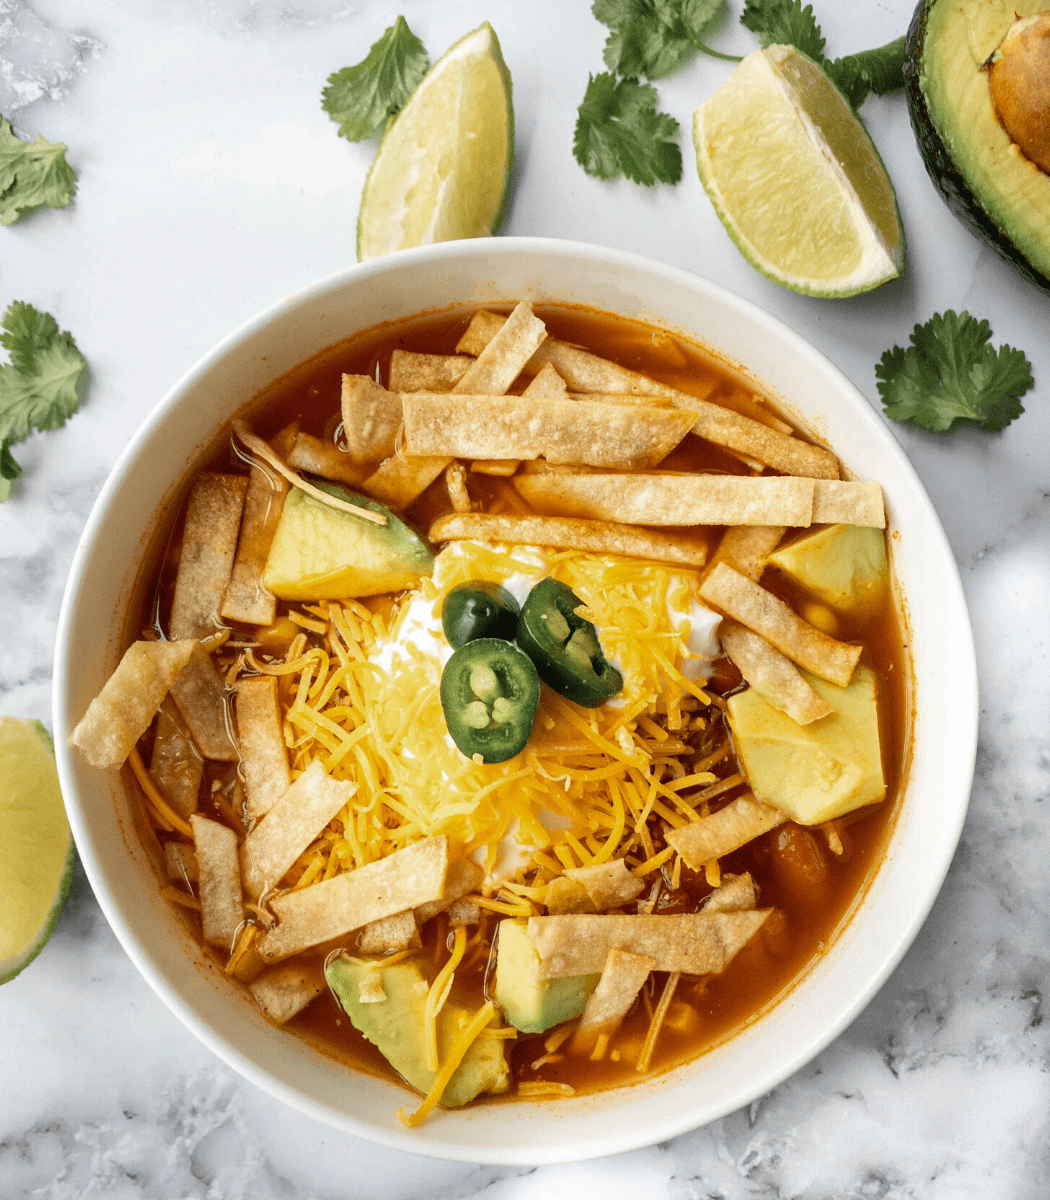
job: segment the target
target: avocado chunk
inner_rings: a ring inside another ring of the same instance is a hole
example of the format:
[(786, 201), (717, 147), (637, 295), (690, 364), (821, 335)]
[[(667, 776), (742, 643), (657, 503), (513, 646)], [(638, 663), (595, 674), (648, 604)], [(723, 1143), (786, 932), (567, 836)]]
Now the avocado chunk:
[(526, 920), (506, 919), (500, 922), (497, 955), (495, 995), (507, 1020), (519, 1030), (528, 1033), (541, 1033), (582, 1013), (589, 997), (601, 978), (600, 973), (551, 979), (538, 979), (535, 972), (541, 960), (529, 937)]
[(886, 792), (879, 737), (876, 679), (873, 671), (863, 665), (857, 667), (850, 685), (841, 689), (802, 670), (804, 678), (836, 711), (803, 727), (765, 701), (753, 688), (728, 698), (729, 723), (740, 762), (755, 795), (803, 825), (817, 825), (882, 799)]
[(1000, 121), (992, 93), (989, 64), (1017, 18), (1032, 17), (1047, 7), (1047, 0), (1020, 0), (993, 4), (985, 0), (920, 0), (908, 34), (905, 50), (905, 85), (913, 128), (927, 169), (947, 204), (958, 217), (1038, 286), (1050, 291), (1050, 176), (1022, 152)]
[(773, 554), (767, 559), (834, 609), (852, 609), (881, 601), (888, 581), (884, 532), (880, 529), (849, 525), (835, 525), (806, 534)]
[(385, 515), (386, 525), (377, 525), (322, 503), (298, 488), (289, 491), (264, 570), (263, 583), (278, 598), (288, 600), (336, 599), (376, 595), (412, 587), (433, 570), (433, 555), (425, 542), (396, 516), (379, 503), (332, 486), (322, 485), (322, 490), (358, 506)]
[[(327, 980), (356, 1029), (378, 1048), (394, 1069), (412, 1086), (424, 1094), (428, 1093), (437, 1075), (427, 1069), (424, 1041), (424, 1009), (430, 984), (416, 960), (406, 960), (387, 968), (373, 968), (343, 956), (331, 961), (325, 971)], [(483, 1093), (502, 1092), (509, 1088), (509, 1070), (502, 1040), (482, 1035), (474, 1041), (444, 1090), (440, 1102), (447, 1107), (460, 1107)], [(449, 999), (437, 1017), (438, 1056), (443, 1061), (460, 1030), (475, 1015)], [(381, 973), (386, 1000), (362, 1004), (359, 988), (363, 978)]]

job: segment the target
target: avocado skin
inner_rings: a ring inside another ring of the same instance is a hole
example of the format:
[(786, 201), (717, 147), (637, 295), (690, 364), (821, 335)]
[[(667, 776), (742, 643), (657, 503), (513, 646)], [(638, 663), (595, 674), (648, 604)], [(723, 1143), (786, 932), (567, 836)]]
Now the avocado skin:
[(922, 82), (922, 63), (926, 43), (929, 14), (936, 0), (919, 0), (908, 29), (905, 43), (904, 80), (911, 124), (926, 169), (948, 207), (958, 219), (980, 237), (1027, 279), (1046, 292), (1050, 292), (1050, 279), (1032, 265), (1007, 232), (982, 205), (959, 170), (936, 128)]

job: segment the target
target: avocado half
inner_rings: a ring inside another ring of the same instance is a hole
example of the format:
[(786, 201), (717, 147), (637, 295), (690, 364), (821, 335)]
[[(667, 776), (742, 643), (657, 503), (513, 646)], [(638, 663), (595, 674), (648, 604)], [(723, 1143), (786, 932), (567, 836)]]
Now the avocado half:
[(1050, 176), (1018, 151), (1000, 121), (992, 97), (987, 64), (1018, 17), (1032, 16), (1048, 7), (1050, 0), (920, 0), (909, 29), (905, 49), (905, 84), (912, 125), (927, 169), (950, 209), (1035, 284), (1050, 293)]

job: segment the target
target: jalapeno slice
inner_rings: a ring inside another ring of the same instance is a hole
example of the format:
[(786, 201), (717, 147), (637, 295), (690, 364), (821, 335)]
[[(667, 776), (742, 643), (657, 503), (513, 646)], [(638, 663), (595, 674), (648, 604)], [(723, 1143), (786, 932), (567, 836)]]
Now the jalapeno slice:
[(485, 763), (503, 762), (517, 754), (524, 748), (530, 736), (540, 697), (540, 682), (536, 668), (530, 658), (509, 641), (493, 638), (478, 638), (458, 648), (445, 665), (441, 680), (440, 695), (448, 730), (459, 750), (470, 758), (479, 753)]
[(567, 585), (548, 577), (533, 587), (522, 608), (517, 627), (517, 642), (533, 661), (542, 680), (558, 693), (584, 707), (597, 707), (623, 688), (623, 675), (604, 657), (594, 624), (577, 615), (576, 610), (584, 603)]
[(512, 641), (515, 636), (519, 607), (511, 593), (498, 584), (485, 581), (473, 581), (453, 587), (444, 599), (441, 612), (442, 627), (447, 641), (456, 650), (469, 642), (481, 638), (495, 638)]

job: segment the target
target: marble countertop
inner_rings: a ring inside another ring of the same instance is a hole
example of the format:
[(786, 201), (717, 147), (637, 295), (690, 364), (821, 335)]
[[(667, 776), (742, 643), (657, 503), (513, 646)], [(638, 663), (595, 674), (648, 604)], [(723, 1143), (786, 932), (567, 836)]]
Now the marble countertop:
[[(658, 85), (662, 106), (682, 122), (685, 177), (677, 188), (596, 183), (571, 158), (575, 108), (600, 61), (604, 33), (584, 0), (404, 0), (93, 0), (0, 0), (0, 109), (22, 135), (65, 141), (81, 182), (75, 204), (0, 230), (0, 308), (19, 298), (53, 314), (90, 361), (90, 379), (82, 410), (62, 431), (35, 436), (18, 450), (26, 475), (0, 513), (0, 604), (9, 633), (0, 647), (2, 710), (50, 722), (50, 681), (56, 620), (70, 560), (93, 501), (119, 451), (169, 386), (221, 336), (279, 296), (353, 261), (357, 202), (374, 145), (343, 142), (318, 102), (327, 74), (356, 60), (401, 11), (434, 56), (485, 18), (497, 29), (514, 82), (518, 153), (504, 233), (567, 237), (633, 250), (711, 278), (776, 314), (822, 349), (880, 410), (872, 366), (883, 351), (935, 311), (965, 308), (991, 321), (997, 340), (1026, 348), (1037, 380), (1026, 414), (999, 436), (964, 430), (944, 436), (891, 425), (931, 494), (957, 558), (972, 615), (982, 686), (980, 744), (969, 818), (945, 888), (910, 953), (857, 1021), (806, 1068), (745, 1110), (669, 1143), (608, 1160), (534, 1170), (445, 1164), (356, 1142), (285, 1108), (226, 1069), (178, 1023), (134, 971), (79, 871), (56, 933), (38, 961), (0, 993), (0, 1195), (8, 1199), (415, 1197), (671, 1197), (677, 1200), (904, 1198), (1023, 1200), (1045, 1196), (1050, 1165), (1050, 1029), (1043, 998), (1050, 981), (1050, 885), (1045, 867), (1050, 793), (1050, 404), (1050, 301), (971, 237), (941, 203), (920, 162), (901, 93), (868, 101), (863, 113), (896, 185), (910, 250), (906, 276), (872, 294), (828, 303), (784, 292), (750, 269), (727, 239), (698, 183), (687, 138), (692, 111), (730, 69), (703, 58)], [(908, 0), (815, 0), (831, 52), (839, 54), (890, 41), (909, 20)], [(744, 51), (754, 47), (734, 1), (717, 44)]]

